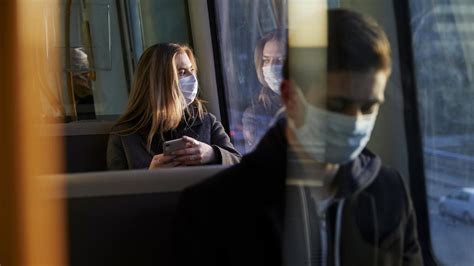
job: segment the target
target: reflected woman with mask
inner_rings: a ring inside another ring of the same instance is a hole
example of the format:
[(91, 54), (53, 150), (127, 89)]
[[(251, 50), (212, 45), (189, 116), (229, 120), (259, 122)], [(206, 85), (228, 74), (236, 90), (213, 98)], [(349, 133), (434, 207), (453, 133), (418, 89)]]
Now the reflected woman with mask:
[(282, 80), (283, 63), (286, 56), (286, 51), (287, 35), (285, 31), (274, 31), (264, 35), (258, 42), (254, 54), (255, 65), (257, 75), (261, 88), (257, 96), (246, 109), (243, 115), (243, 129), (246, 151), (249, 152), (254, 149), (256, 145), (269, 127), (275, 115), (282, 106), (280, 94), (280, 84)]
[[(196, 61), (191, 49), (186, 46), (170, 43), (165, 43), (152, 46), (146, 50), (140, 58), (134, 78), (127, 108), (125, 112), (116, 123), (110, 134), (107, 155), (107, 165), (110, 170), (172, 167), (208, 164), (231, 164), (239, 162), (240, 155), (233, 146), (221, 123), (217, 121), (215, 116), (205, 111), (202, 101), (198, 97), (198, 87)], [(172, 140), (182, 138), (186, 141), (186, 147), (169, 155), (164, 155), (162, 146), (165, 141)]]

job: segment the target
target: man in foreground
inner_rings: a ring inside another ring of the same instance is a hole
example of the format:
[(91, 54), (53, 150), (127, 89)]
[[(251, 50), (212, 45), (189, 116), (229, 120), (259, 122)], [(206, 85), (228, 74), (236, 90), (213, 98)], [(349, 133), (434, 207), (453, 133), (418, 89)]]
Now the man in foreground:
[(398, 172), (382, 165), (380, 158), (365, 148), (374, 126), (380, 104), (384, 102), (384, 90), (391, 71), (390, 45), (384, 32), (372, 19), (347, 10), (329, 10), (328, 18), (327, 73), (324, 86), (289, 80), (287, 63), (285, 78), (281, 86), (282, 99), (286, 108), (286, 118), (279, 119), (275, 126), (268, 131), (254, 151), (243, 158), (241, 163), (202, 183), (184, 190), (180, 202), (177, 219), (178, 258), (183, 265), (362, 265), (423, 265), (417, 237), (415, 215), (407, 188)]

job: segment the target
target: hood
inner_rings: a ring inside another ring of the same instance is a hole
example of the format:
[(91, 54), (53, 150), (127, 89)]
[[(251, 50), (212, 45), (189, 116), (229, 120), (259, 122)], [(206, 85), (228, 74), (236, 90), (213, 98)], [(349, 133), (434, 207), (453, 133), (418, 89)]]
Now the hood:
[(334, 184), (338, 187), (337, 197), (342, 198), (358, 193), (370, 185), (374, 180), (380, 171), (382, 163), (380, 158), (369, 150), (366, 147), (356, 159), (343, 165), (341, 165), (334, 180)]

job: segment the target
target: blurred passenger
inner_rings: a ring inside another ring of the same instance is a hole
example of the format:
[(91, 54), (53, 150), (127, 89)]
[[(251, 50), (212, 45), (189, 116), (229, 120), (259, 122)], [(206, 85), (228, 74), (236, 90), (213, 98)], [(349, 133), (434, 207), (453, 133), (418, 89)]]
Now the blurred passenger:
[(83, 47), (76, 47), (71, 50), (71, 63), (72, 83), (74, 94), (74, 98), (76, 106), (76, 110), (77, 114), (79, 120), (92, 120), (96, 118), (96, 115), (94, 101), (93, 88), (92, 82), (90, 78), (90, 65), (88, 56)]
[[(178, 258), (185, 265), (346, 265), (354, 266), (381, 265), (423, 265), (418, 239), (414, 210), (406, 184), (397, 171), (382, 165), (381, 159), (366, 148), (381, 104), (384, 100), (384, 90), (391, 71), (391, 56), (390, 45), (382, 28), (372, 19), (351, 11), (338, 9), (328, 11), (328, 47), (323, 54), (327, 56), (327, 75), (313, 74), (326, 77), (324, 83), (304, 87), (299, 80), (288, 80), (288, 63), (284, 69), (285, 78), (281, 86), (282, 99), (286, 109), (286, 118), (281, 118), (263, 137), (255, 151), (243, 157), (241, 163), (197, 185), (186, 189), (181, 195), (177, 219)], [(295, 69), (305, 69), (304, 65)]]
[(258, 142), (270, 126), (270, 124), (278, 110), (282, 107), (280, 92), (280, 84), (283, 78), (283, 66), (286, 55), (286, 51), (287, 35), (285, 31), (274, 31), (265, 35), (258, 42), (254, 54), (254, 58), (257, 75), (261, 88), (256, 98), (252, 99), (251, 105), (247, 107), (243, 115), (243, 133), (245, 141), (245, 147), (247, 152), (253, 150)]
[[(114, 126), (110, 135), (107, 154), (107, 162), (110, 170), (171, 167), (189, 165), (218, 164), (231, 164), (239, 162), (240, 155), (233, 146), (221, 123), (217, 121), (215, 116), (205, 111), (202, 101), (198, 97), (198, 87), (196, 61), (191, 49), (186, 46), (170, 43), (165, 43), (152, 46), (146, 50), (140, 58), (133, 82), (132, 89), (126, 111)], [(164, 155), (162, 146), (165, 141), (177, 139), (183, 137), (186, 141), (186, 148), (180, 150), (171, 155)]]

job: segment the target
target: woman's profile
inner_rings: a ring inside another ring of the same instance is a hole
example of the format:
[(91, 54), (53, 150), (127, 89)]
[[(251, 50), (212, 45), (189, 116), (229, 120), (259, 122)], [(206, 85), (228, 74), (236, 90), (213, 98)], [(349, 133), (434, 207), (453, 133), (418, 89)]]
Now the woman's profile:
[[(206, 111), (202, 101), (198, 96), (197, 68), (195, 58), (190, 48), (186, 46), (172, 43), (160, 43), (152, 46), (145, 50), (139, 61), (133, 81), (132, 88), (126, 110), (113, 127), (109, 139), (107, 155), (107, 165), (110, 170), (171, 167), (191, 165), (214, 164), (231, 164), (239, 162), (241, 156), (233, 146), (221, 123), (214, 116)], [(173, 140), (183, 138), (186, 142), (186, 147), (169, 155), (163, 155), (163, 142)]]
[(277, 112), (282, 106), (280, 95), (280, 84), (282, 80), (283, 64), (286, 57), (286, 51), (287, 35), (285, 31), (273, 31), (263, 36), (257, 43), (254, 54), (254, 58), (257, 77), (261, 87), (256, 97), (252, 99), (251, 103), (246, 109), (243, 115), (242, 121), (243, 125), (243, 133), (245, 141), (246, 152), (252, 151), (269, 127), (272, 120)]

